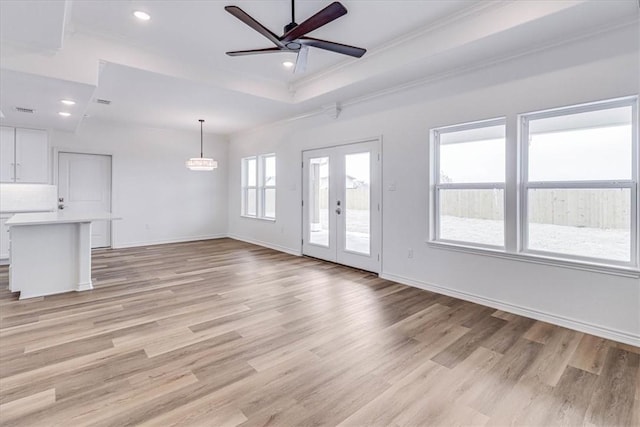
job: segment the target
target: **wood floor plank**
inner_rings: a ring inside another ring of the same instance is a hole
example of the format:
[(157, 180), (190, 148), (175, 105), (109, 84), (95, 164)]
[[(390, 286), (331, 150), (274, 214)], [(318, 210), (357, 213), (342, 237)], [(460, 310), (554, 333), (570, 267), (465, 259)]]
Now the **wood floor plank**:
[(42, 410), (55, 403), (56, 399), (56, 394), (55, 389), (48, 389), (41, 392), (37, 393), (0, 405), (0, 412), (3, 422), (7, 422), (18, 419), (32, 412)]
[(589, 412), (589, 421), (597, 425), (637, 425), (638, 419), (633, 420), (634, 412), (633, 406), (637, 385), (638, 371), (640, 367), (640, 355), (616, 348), (609, 348), (602, 372), (598, 379)]
[(596, 374), (600, 374), (604, 365), (609, 345), (606, 339), (589, 335), (584, 335), (569, 362), (571, 366)]
[(250, 426), (339, 425), (343, 426), (508, 425), (540, 425), (633, 426), (640, 416), (640, 349), (449, 297), (394, 283), (365, 272), (310, 258), (297, 257), (231, 239), (222, 239), (113, 250), (95, 250), (93, 256), (94, 290), (21, 300), (7, 290), (7, 267), (0, 267), (0, 425), (4, 426)]

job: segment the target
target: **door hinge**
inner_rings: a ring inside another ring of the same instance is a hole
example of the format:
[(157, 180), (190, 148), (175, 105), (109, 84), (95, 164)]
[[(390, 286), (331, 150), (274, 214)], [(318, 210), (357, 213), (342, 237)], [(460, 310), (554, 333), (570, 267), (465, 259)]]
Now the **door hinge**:
[(304, 168), (304, 161), (301, 162), (301, 167)]
[(304, 206), (304, 200), (302, 200), (301, 203), (302, 206)]
[(380, 261), (380, 254), (377, 255), (377, 260)]
[(378, 153), (377, 156), (377, 160), (380, 161), (380, 153)]
[(304, 244), (304, 239), (301, 239), (301, 244)]
[(377, 206), (378, 212), (380, 212), (380, 206), (379, 202)]

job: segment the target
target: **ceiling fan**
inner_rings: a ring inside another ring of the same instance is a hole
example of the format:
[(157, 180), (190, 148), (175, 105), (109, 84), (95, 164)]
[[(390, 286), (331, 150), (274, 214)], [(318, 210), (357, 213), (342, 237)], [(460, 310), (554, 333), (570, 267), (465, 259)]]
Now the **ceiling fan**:
[(314, 47), (358, 58), (364, 55), (366, 49), (314, 38), (305, 35), (331, 22), (347, 13), (346, 8), (337, 1), (332, 3), (300, 24), (295, 23), (295, 2), (291, 1), (291, 22), (284, 27), (284, 32), (282, 36), (278, 36), (265, 27), (237, 6), (226, 6), (225, 10), (256, 31), (271, 41), (276, 47), (238, 51), (225, 52), (230, 56), (239, 56), (283, 52), (297, 52), (297, 58), (294, 73), (303, 72), (306, 67), (308, 48)]

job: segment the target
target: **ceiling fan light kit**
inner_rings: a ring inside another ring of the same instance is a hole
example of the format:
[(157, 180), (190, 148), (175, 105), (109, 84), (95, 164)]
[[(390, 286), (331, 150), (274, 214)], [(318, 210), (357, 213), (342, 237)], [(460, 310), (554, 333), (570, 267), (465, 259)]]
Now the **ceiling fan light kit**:
[(187, 168), (194, 171), (210, 171), (216, 169), (218, 166), (218, 162), (211, 158), (203, 158), (203, 119), (199, 119), (201, 130), (201, 150), (199, 158), (191, 158), (185, 162)]
[(298, 53), (294, 73), (303, 72), (306, 68), (308, 48), (313, 47), (358, 58), (362, 57), (366, 53), (366, 49), (305, 36), (309, 33), (325, 25), (346, 14), (348, 10), (339, 2), (333, 2), (300, 24), (295, 23), (295, 0), (292, 0), (291, 10), (292, 14), (291, 22), (284, 27), (283, 36), (278, 36), (237, 6), (226, 6), (225, 10), (272, 42), (277, 47), (225, 52), (230, 56), (240, 56), (284, 52), (293, 52)]

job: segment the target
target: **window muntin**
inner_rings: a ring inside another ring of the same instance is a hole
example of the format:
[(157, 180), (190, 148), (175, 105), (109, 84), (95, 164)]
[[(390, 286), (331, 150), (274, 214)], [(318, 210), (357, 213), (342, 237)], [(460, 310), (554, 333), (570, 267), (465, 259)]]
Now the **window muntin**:
[(242, 194), (241, 215), (249, 217), (274, 220), (276, 215), (276, 159), (275, 154), (266, 154), (264, 155), (254, 156), (243, 158), (241, 166), (242, 174)]
[(626, 99), (521, 115), (522, 187), (520, 202), (522, 215), (522, 252), (589, 262), (637, 266), (637, 167), (637, 129), (633, 117), (637, 116), (636, 99)]
[(435, 167), (434, 186), (434, 226), (433, 233), (435, 241), (461, 243), (466, 245), (495, 248), (504, 248), (504, 239), (505, 137), (506, 130), (504, 118), (489, 121), (472, 123), (433, 130), (433, 151)]

